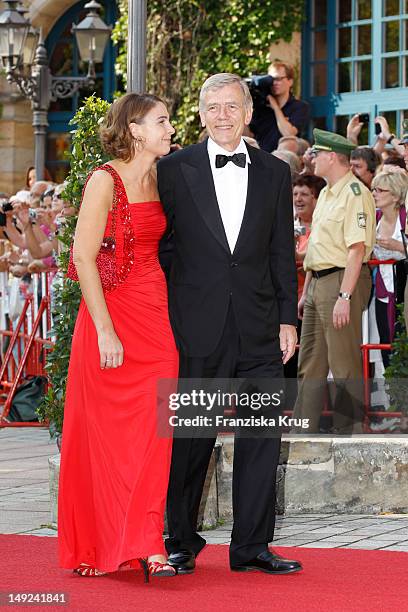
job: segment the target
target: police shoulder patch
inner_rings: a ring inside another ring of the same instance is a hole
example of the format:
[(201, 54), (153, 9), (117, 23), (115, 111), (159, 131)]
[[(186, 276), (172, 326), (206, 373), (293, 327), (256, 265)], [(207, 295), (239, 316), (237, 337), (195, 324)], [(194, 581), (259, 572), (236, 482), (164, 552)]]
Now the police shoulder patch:
[(358, 227), (361, 228), (365, 229), (366, 227), (367, 214), (363, 212), (359, 212), (358, 214), (357, 212), (357, 219)]
[(350, 186), (352, 190), (354, 195), (361, 195), (361, 190), (360, 186), (358, 182), (354, 182), (350, 184)]

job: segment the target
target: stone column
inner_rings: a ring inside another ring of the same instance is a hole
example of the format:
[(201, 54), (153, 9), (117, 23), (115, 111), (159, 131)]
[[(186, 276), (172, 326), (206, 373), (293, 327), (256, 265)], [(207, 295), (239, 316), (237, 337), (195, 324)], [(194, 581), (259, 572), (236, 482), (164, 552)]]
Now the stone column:
[(127, 92), (141, 93), (145, 91), (146, 83), (146, 36), (147, 4), (146, 0), (129, 0), (128, 9), (128, 44), (127, 67)]
[(28, 167), (34, 165), (34, 138), (32, 124), (32, 114), (29, 101), (25, 100), (17, 91), (16, 87), (8, 84), (4, 76), (0, 76), (0, 191), (11, 195), (24, 187), (26, 172)]

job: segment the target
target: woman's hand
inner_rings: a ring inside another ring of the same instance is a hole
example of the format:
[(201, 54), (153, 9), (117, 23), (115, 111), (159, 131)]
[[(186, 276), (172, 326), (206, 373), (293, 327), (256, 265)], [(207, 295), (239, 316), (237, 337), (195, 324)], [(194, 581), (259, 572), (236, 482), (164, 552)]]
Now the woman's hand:
[(119, 339), (114, 330), (109, 331), (102, 331), (98, 333), (98, 343), (100, 354), (100, 365), (101, 369), (114, 368), (120, 367), (123, 363), (124, 354), (123, 347)]
[(376, 241), (377, 244), (381, 247), (387, 250), (394, 251), (396, 251), (404, 253), (404, 248), (402, 242), (392, 238), (384, 238), (378, 237)]

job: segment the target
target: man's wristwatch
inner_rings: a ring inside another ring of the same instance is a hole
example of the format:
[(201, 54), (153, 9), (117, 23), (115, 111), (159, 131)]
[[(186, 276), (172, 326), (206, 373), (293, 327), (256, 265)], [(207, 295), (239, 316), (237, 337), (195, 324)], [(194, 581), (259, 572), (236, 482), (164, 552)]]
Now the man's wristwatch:
[(350, 293), (346, 292), (339, 292), (338, 297), (345, 300), (350, 301), (352, 296)]
[(390, 137), (388, 138), (386, 142), (387, 144), (391, 144), (392, 140), (396, 138), (395, 134), (390, 134)]

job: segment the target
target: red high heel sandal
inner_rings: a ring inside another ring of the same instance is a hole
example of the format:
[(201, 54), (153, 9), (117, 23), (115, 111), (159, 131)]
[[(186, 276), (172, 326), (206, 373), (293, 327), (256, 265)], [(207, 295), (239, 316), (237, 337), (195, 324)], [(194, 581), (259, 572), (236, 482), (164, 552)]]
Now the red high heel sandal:
[(81, 576), (86, 577), (91, 577), (102, 576), (107, 574), (107, 572), (102, 572), (88, 564), (84, 563), (81, 563), (79, 567), (73, 570), (74, 573), (76, 573)]
[(144, 579), (145, 583), (149, 583), (149, 577), (172, 577), (177, 574), (177, 570), (173, 567), (167, 563), (161, 563), (157, 561), (149, 561), (145, 558), (139, 558), (138, 561), (144, 573)]

